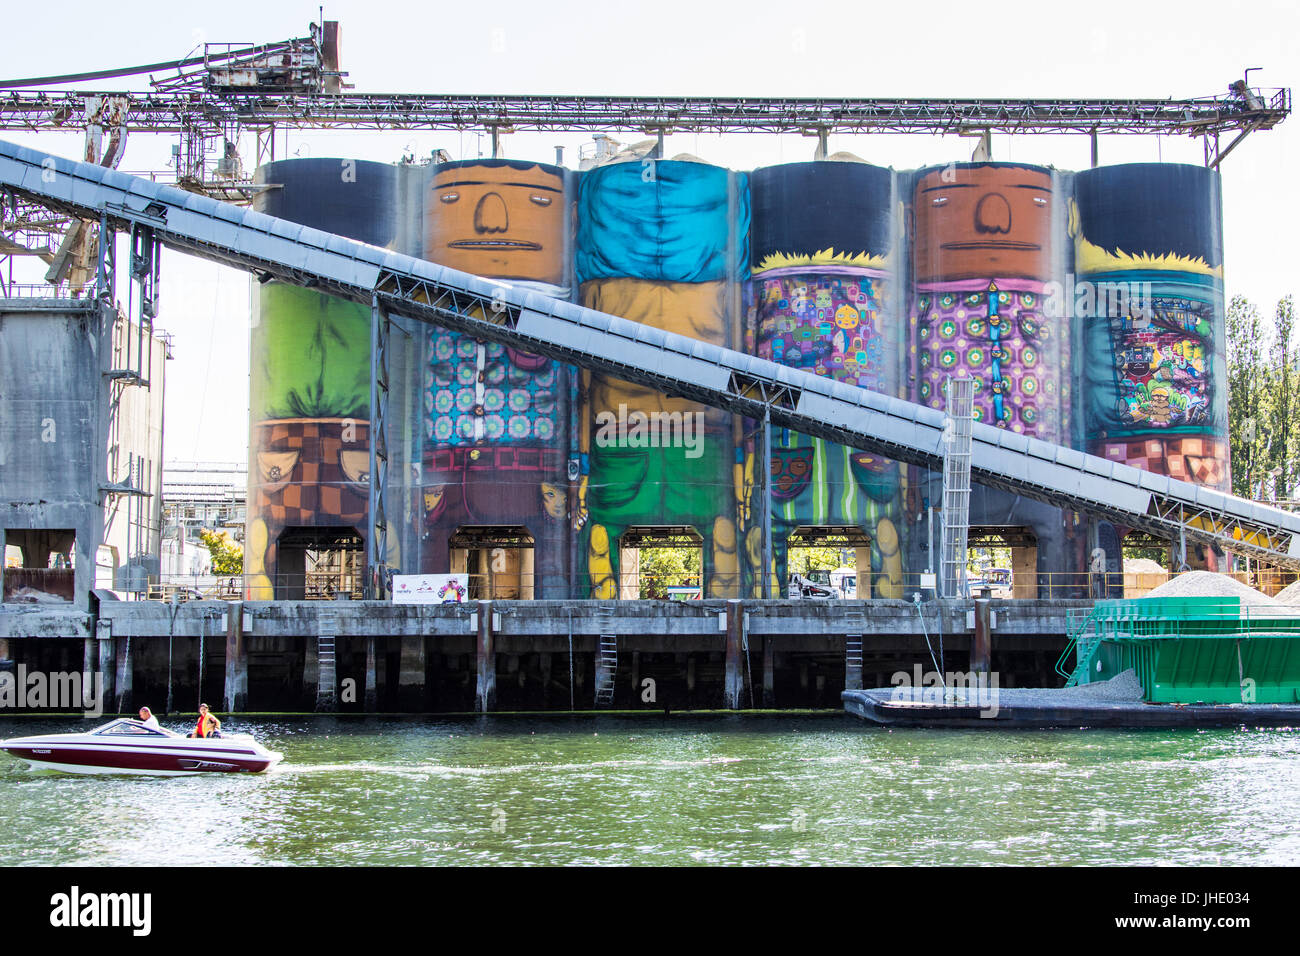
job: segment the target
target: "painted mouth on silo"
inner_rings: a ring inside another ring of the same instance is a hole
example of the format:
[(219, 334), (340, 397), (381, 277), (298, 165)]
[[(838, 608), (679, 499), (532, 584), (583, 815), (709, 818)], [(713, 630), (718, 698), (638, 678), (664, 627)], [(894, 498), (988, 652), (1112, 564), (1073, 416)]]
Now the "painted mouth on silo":
[(527, 241), (496, 239), (498, 240), (462, 240), (452, 241), (447, 244), (449, 248), (484, 249), (502, 248), (519, 249), (534, 251), (540, 251), (543, 247), (538, 243)]
[(1025, 250), (1038, 250), (1042, 248), (1039, 244), (1021, 241), (1009, 240), (988, 240), (984, 241), (973, 241), (942, 243), (940, 248), (957, 250), (968, 249), (990, 249), (995, 248)]

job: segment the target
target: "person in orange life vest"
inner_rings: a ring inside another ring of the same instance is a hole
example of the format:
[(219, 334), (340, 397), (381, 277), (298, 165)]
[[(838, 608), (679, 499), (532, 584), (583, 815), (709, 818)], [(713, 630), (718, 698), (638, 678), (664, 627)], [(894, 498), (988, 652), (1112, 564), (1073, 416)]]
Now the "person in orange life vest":
[(139, 712), (139, 721), (147, 727), (154, 729), (160, 729), (157, 718), (153, 715), (148, 707), (142, 707)]
[(220, 737), (220, 720), (209, 712), (209, 706), (205, 703), (201, 703), (199, 709), (199, 715), (195, 730), (187, 736), (191, 737)]

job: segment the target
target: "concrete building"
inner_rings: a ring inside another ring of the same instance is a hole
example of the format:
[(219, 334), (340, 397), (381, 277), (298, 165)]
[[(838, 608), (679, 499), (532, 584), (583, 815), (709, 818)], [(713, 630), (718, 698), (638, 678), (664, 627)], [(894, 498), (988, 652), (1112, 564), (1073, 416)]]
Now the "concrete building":
[(70, 603), (88, 609), (92, 588), (144, 594), (149, 576), (158, 574), (161, 530), (164, 363), (170, 355), (170, 341), (157, 333), (145, 334), (117, 310), (88, 298), (0, 299), (0, 544), (5, 556), (0, 582), (5, 603)]

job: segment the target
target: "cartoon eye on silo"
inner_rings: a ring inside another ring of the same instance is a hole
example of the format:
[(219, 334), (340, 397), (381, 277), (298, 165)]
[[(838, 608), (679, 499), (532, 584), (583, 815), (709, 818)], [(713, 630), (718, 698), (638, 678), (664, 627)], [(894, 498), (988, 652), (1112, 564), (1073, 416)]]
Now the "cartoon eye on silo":
[(932, 206), (940, 206), (945, 204), (949, 201), (947, 197), (935, 197), (932, 201)]
[(548, 206), (552, 204), (552, 198), (544, 195), (530, 194), (530, 200), (534, 203), (540, 206)]
[(441, 194), (439, 198), (441, 202), (448, 204), (456, 202), (460, 197), (459, 193), (453, 191)]
[(1046, 206), (1048, 202), (1046, 198), (1038, 196), (1033, 197), (1033, 201), (1036, 205), (1041, 206)]
[(363, 451), (349, 450), (340, 452), (339, 463), (346, 479), (355, 484), (369, 484), (369, 451)]

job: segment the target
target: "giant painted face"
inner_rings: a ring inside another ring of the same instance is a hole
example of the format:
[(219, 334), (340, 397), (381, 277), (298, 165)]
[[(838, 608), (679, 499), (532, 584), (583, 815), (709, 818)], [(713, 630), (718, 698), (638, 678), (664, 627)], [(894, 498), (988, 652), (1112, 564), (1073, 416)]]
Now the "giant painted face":
[(914, 201), (916, 279), (920, 282), (981, 277), (1042, 277), (1049, 267), (1047, 241), (1050, 226), (1052, 185), (1050, 173), (1022, 167), (977, 165), (949, 167), (926, 174), (917, 184)]
[(354, 525), (364, 520), (369, 500), (369, 423), (346, 420), (291, 420), (258, 423), (253, 426), (256, 478), (250, 509), (271, 525), (280, 527), (318, 524), (323, 526)]
[(426, 256), (434, 262), (473, 274), (563, 284), (566, 203), (562, 176), (537, 165), (521, 169), (518, 165), (499, 161), (456, 166), (436, 172), (427, 217)]
[(786, 501), (798, 497), (807, 487), (812, 476), (814, 448), (790, 449), (778, 448), (772, 450), (771, 469), (772, 496), (775, 500)]

